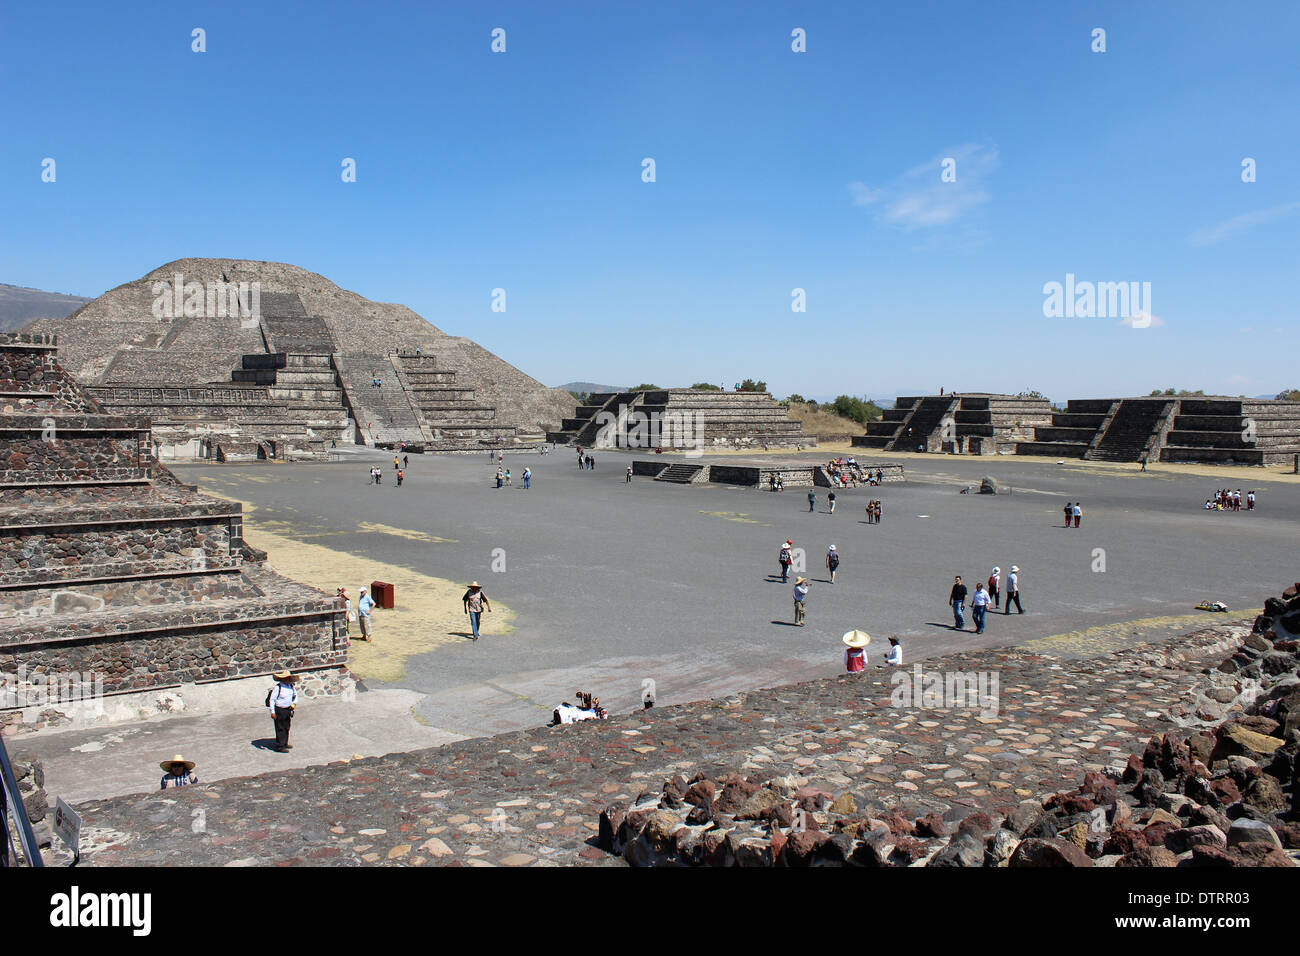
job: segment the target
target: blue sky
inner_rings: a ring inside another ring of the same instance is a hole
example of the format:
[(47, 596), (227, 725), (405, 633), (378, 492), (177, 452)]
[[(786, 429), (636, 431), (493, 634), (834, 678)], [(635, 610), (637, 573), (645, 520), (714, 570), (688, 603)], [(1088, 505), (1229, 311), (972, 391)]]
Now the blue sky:
[[(1199, 3), (745, 3), (291, 4), (11, 4), (1, 32), (0, 281), (92, 296), (182, 256), (221, 256), (293, 262), (372, 299), (405, 303), (449, 333), (469, 336), (548, 384), (765, 380), (778, 396), (1037, 389), (1055, 399), (1135, 393), (1168, 386), (1257, 395), (1300, 384), (1277, 344), (1294, 340), (1300, 253), (1300, 59), (1295, 54), (1300, 5)], [(1151, 282), (1151, 326), (1138, 329), (1115, 318), (1045, 318), (1043, 286), (1070, 273), (1085, 282)], [(206, 30), (207, 53), (191, 52), (192, 28)], [(357, 160), (357, 182), (340, 181), (343, 158)], [(506, 53), (490, 52), (493, 28), (506, 29)], [(507, 312), (490, 311), (492, 289), (506, 289)], [(807, 312), (791, 312), (792, 289), (805, 289)], [(792, 52), (792, 29), (806, 30), (807, 53)], [(44, 157), (56, 159), (56, 182), (40, 181)], [(1243, 158), (1256, 160), (1257, 181), (1242, 183)], [(655, 159), (656, 182), (642, 182), (643, 158)], [(941, 181), (943, 159), (955, 159), (956, 182)], [(1094, 28), (1105, 29), (1106, 52), (1092, 52)]]

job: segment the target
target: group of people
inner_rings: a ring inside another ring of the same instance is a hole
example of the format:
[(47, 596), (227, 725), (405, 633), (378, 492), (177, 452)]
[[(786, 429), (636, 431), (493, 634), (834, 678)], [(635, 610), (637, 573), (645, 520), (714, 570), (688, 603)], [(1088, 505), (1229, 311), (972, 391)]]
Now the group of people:
[(1241, 511), (1244, 500), (1246, 511), (1253, 510), (1255, 503), (1255, 493), (1252, 489), (1243, 497), (1241, 490), (1219, 489), (1212, 498), (1207, 498), (1204, 506), (1204, 510), (1233, 511)]
[(577, 464), (580, 469), (594, 470), (594, 457), (588, 453), (584, 453), (580, 447), (577, 453)]
[(1070, 528), (1072, 523), (1075, 528), (1080, 527), (1082, 511), (1080, 502), (1067, 502), (1063, 509), (1065, 522), (1064, 527)]
[[(1020, 568), (1013, 564), (1007, 576), (1005, 588), (1005, 603), (1001, 604), (1002, 592), (1001, 568), (994, 566), (986, 583), (976, 583), (974, 595), (970, 595), (970, 606), (976, 634), (982, 634), (985, 629), (985, 618), (990, 605), (996, 609), (1001, 605), (1004, 609), (1004, 615), (1009, 613), (1013, 602), (1019, 614), (1024, 614), (1020, 599)], [(969, 592), (960, 575), (957, 575), (948, 600), (954, 614), (954, 630), (965, 630), (964, 610)]]
[(881, 499), (873, 499), (866, 505), (867, 524), (879, 524), (882, 516), (882, 503)]
[(370, 595), (368, 587), (363, 586), (360, 591), (357, 609), (353, 611), (350, 596), (345, 587), (339, 586), (336, 591), (336, 598), (343, 599), (346, 613), (345, 620), (345, 634), (350, 637), (350, 625), (355, 622), (359, 624), (360, 634), (360, 639), (370, 643), (372, 630), (372, 612), (376, 605)]
[[(847, 646), (843, 657), (847, 673), (860, 673), (866, 669), (867, 659), (866, 648), (870, 642), (870, 635), (860, 630), (852, 630), (843, 635), (842, 641)], [(903, 662), (902, 646), (898, 638), (895, 634), (889, 638), (890, 646), (879, 666), (890, 667), (901, 667)]]
[(877, 469), (874, 473), (869, 470), (864, 471), (853, 457), (846, 459), (841, 457), (836, 459), (832, 459), (827, 463), (826, 470), (833, 483), (841, 488), (856, 487), (860, 484), (866, 484), (872, 486), (878, 486), (883, 479), (883, 469)]

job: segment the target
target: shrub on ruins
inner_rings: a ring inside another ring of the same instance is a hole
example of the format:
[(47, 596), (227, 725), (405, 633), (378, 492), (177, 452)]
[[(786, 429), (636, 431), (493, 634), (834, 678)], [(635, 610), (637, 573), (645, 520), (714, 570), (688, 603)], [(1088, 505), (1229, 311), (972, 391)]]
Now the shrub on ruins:
[(721, 387), (710, 383), (699, 382), (690, 386), (691, 390), (710, 391), (722, 391)]
[(654, 391), (662, 389), (658, 385), (646, 383), (642, 383), (629, 390), (634, 392), (641, 391)]
[(767, 384), (763, 381), (756, 381), (747, 377), (738, 385), (737, 390), (741, 392), (767, 392)]
[(883, 414), (882, 410), (873, 402), (846, 395), (839, 395), (828, 408), (843, 417), (864, 425), (871, 421), (881, 418)]
[(1289, 401), (1300, 401), (1300, 389), (1285, 389), (1276, 395), (1276, 400)]

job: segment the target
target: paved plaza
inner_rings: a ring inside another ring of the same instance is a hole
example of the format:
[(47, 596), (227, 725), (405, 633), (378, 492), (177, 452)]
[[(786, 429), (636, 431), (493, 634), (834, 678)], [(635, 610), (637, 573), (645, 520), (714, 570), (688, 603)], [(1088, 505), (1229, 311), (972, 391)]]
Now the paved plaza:
[[(1300, 485), (1258, 480), (1255, 513), (1205, 513), (1199, 506), (1222, 479), (1027, 460), (908, 457), (906, 483), (839, 492), (836, 514), (827, 514), (826, 489), (818, 487), (816, 512), (808, 513), (807, 488), (779, 493), (714, 485), (692, 486), (623, 478), (633, 455), (599, 452), (594, 471), (578, 470), (571, 451), (507, 457), (514, 486), (497, 490), (487, 456), (412, 457), (402, 488), (394, 483), (391, 454), (357, 450), (338, 463), (177, 466), (181, 480), (247, 503), (249, 544), (270, 550), (270, 563), (292, 575), (285, 552), (259, 539), (259, 528), (274, 529), (279, 548), (329, 549), (340, 567), (361, 569), (356, 576), (305, 581), (328, 592), (345, 584), (354, 596), (377, 575), (429, 583), (397, 587), (398, 607), (436, 586), (446, 613), (430, 619), (426, 640), (401, 639), (408, 653), (386, 679), (367, 675), (357, 702), (308, 702), (295, 728), (300, 742), (318, 738), (294, 755), (275, 755), (248, 744), (270, 728), (261, 710), (147, 722), (128, 735), (117, 729), (68, 731), (30, 739), (54, 785), (83, 798), (144, 788), (145, 771), (133, 776), (112, 768), (156, 765), (155, 751), (194, 753), (194, 741), (209, 740), (208, 779), (530, 728), (546, 723), (553, 707), (580, 689), (595, 692), (613, 713), (639, 709), (645, 681), (652, 681), (660, 706), (834, 675), (842, 670), (840, 634), (853, 627), (872, 633), (869, 661), (878, 662), (892, 633), (901, 636), (907, 661), (982, 647), (1021, 645), (1083, 656), (1117, 650), (1135, 636), (1177, 632), (1213, 617), (1193, 610), (1200, 598), (1220, 599), (1241, 615), (1254, 614), (1264, 598), (1295, 578), (1294, 543), (1300, 536)], [(986, 634), (954, 631), (947, 599), (954, 573), (972, 587), (995, 565), (1021, 567), (1024, 615), (990, 614)], [(471, 642), (458, 597), (472, 578), (513, 615), (509, 626)], [(776, 552), (786, 537), (805, 550), (811, 587), (806, 628), (792, 627), (791, 585), (780, 583)], [(988, 473), (1005, 487), (997, 497), (958, 493)], [(1061, 506), (1079, 498), (1084, 505), (1082, 528), (1064, 530)], [(822, 557), (833, 542), (843, 557), (836, 585), (828, 584)], [(884, 501), (883, 523), (866, 525), (863, 507), (872, 496)], [(398, 642), (385, 631), (387, 612), (377, 610), (375, 651)], [(382, 486), (367, 484), (374, 464), (387, 468)], [(530, 490), (519, 479), (525, 466), (535, 472)], [(104, 765), (87, 773), (93, 755)]]

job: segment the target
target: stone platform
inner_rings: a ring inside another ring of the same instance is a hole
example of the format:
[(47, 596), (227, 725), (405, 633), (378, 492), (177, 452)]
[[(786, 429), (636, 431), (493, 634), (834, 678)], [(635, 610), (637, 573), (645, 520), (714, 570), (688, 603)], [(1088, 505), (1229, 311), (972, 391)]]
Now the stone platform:
[[(735, 770), (773, 776), (792, 775), (836, 793), (851, 793), (859, 807), (895, 808), (908, 817), (965, 806), (1007, 815), (1023, 801), (1074, 787), (1086, 770), (1119, 769), (1153, 734), (1198, 723), (1199, 691), (1224, 678), (1201, 672), (1225, 658), (1251, 628), (1237, 625), (1209, 627), (1178, 637), (1083, 660), (1024, 650), (991, 649), (926, 660), (925, 671), (993, 672), (999, 675), (999, 710), (904, 708), (891, 702), (893, 672), (881, 669), (585, 723), (458, 742), (443, 747), (82, 804), (87, 846), (82, 858), (89, 865), (624, 865), (597, 847), (598, 815), (607, 805), (659, 790), (666, 776)], [(1216, 704), (1215, 718), (1242, 707), (1242, 703)]]

